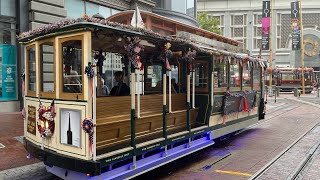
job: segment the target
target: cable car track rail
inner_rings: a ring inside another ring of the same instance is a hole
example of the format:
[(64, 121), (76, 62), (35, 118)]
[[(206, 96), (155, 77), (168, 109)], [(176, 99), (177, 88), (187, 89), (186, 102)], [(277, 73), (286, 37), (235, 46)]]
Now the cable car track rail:
[[(284, 150), (280, 153), (273, 159), (267, 164), (263, 167), (256, 173), (251, 177), (250, 176), (249, 180), (253, 180), (257, 179), (261, 176), (268, 170), (282, 157), (291, 149), (301, 140), (307, 135), (311, 132), (318, 126), (320, 125), (320, 122), (316, 124), (305, 133), (298, 138), (297, 140), (290, 145)], [(319, 150), (320, 142), (318, 142), (317, 147), (313, 152), (314, 153), (309, 154), (306, 159), (302, 161), (302, 162), (294, 174), (291, 179), (295, 179), (303, 170), (306, 166), (310, 160), (314, 155), (314, 154), (318, 148)], [(313, 149), (312, 147), (311, 149)]]

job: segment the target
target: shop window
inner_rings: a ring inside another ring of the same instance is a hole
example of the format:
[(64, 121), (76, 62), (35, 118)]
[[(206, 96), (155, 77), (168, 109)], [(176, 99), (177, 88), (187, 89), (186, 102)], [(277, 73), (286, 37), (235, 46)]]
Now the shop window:
[(241, 79), (239, 68), (239, 64), (240, 63), (236, 62), (233, 58), (230, 63), (230, 87), (240, 87)]
[(61, 46), (60, 54), (62, 61), (60, 66), (61, 68), (61, 73), (62, 79), (61, 83), (62, 85), (61, 89), (62, 93), (61, 97), (68, 99), (83, 99), (83, 84), (82, 86), (83, 80), (83, 51), (82, 36), (76, 36), (78, 37), (67, 38), (71, 40), (65, 40), (60, 44)]
[(26, 75), (27, 83), (27, 95), (32, 96), (36, 96), (36, 51), (35, 46), (34, 46), (27, 48), (27, 71)]
[(248, 63), (244, 63), (243, 65), (242, 74), (242, 86), (245, 87), (251, 87), (251, 73), (252, 69)]
[(224, 62), (216, 62), (214, 70), (214, 88), (221, 88), (226, 87), (228, 86), (227, 75), (227, 64)]
[(45, 42), (40, 45), (40, 60), (39, 64), (40, 68), (40, 96), (47, 97), (55, 97), (54, 93), (55, 85), (55, 76), (54, 55), (54, 47), (53, 42)]
[[(261, 80), (260, 75), (261, 69), (260, 67), (257, 67), (253, 68), (253, 88), (256, 89), (260, 89), (260, 82)], [(267, 75), (267, 78), (269, 78), (269, 75)]]

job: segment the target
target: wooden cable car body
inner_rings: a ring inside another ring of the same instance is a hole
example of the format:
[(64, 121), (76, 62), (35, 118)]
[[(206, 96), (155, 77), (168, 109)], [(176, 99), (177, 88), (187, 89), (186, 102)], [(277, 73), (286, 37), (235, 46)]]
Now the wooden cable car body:
[[(274, 69), (272, 74), (273, 77), (272, 84), (280, 88), (280, 91), (285, 92), (290, 92), (295, 90), (293, 89), (298, 89), (302, 90), (302, 78), (301, 80), (302, 74), (301, 76), (302, 71), (301, 68), (277, 68), (275, 69)], [(315, 75), (312, 68), (305, 68), (305, 87), (306, 93), (311, 93), (313, 90), (313, 82), (315, 79)], [(266, 80), (266, 84), (268, 84), (270, 80)]]
[[(206, 147), (214, 144), (214, 139), (237, 131), (256, 123), (263, 112), (264, 107), (262, 87), (262, 60), (255, 59), (243, 54), (238, 54), (177, 38), (166, 37), (146, 30), (136, 29), (128, 26), (106, 22), (95, 19), (87, 19), (83, 18), (57, 26), (45, 31), (40, 30), (20, 35), (20, 42), (25, 44), (26, 69), (24, 106), (26, 110), (25, 127), (25, 139), (26, 149), (34, 156), (44, 161), (48, 170), (62, 178), (75, 178), (79, 179), (98, 178), (121, 178), (132, 177)], [(129, 67), (130, 61), (125, 61), (124, 76), (130, 88), (130, 95), (124, 96), (101, 96), (101, 90), (102, 86), (99, 65), (94, 68), (94, 75), (91, 79), (84, 73), (88, 63), (100, 64), (93, 59), (98, 52), (116, 53), (125, 58), (129, 54), (125, 49), (128, 44), (128, 39), (138, 36), (145, 49), (138, 54), (144, 65), (144, 70), (140, 71)], [(165, 46), (169, 41), (173, 55), (169, 60), (170, 64), (178, 69), (178, 82), (174, 92), (172, 91), (171, 72), (166, 69), (166, 65), (161, 58)], [(54, 122), (48, 125), (46, 121), (39, 121), (43, 107), (55, 113)], [(85, 118), (93, 119), (92, 145), (89, 134), (83, 131), (81, 125)], [(47, 136), (41, 136), (39, 128), (51, 128), (52, 133)], [(230, 69), (238, 71), (237, 79), (240, 83), (233, 82)], [(243, 108), (243, 97), (247, 97), (250, 108), (244, 112)], [(196, 50), (197, 54), (193, 61), (187, 61), (193, 57), (188, 55), (189, 49)], [(155, 84), (150, 73), (162, 78)], [(242, 78), (242, 73), (255, 78), (245, 78), (246, 82)], [(160, 74), (156, 74), (156, 68), (161, 69)], [(137, 88), (136, 82), (144, 84)], [(141, 74), (141, 78), (136, 79), (137, 73)]]

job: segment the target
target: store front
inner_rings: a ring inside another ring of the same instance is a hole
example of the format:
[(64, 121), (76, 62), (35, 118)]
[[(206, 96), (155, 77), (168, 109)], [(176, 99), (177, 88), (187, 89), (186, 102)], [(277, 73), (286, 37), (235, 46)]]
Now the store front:
[(17, 57), (16, 36), (15, 38), (16, 32), (15, 3), (11, 3), (8, 1), (1, 1), (0, 17), (0, 112), (15, 112), (20, 110), (20, 103), (18, 97), (18, 76)]

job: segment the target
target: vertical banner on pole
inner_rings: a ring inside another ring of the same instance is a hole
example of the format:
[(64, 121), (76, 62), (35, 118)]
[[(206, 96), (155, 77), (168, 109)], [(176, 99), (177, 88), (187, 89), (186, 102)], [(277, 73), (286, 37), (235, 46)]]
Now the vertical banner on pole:
[(292, 33), (292, 50), (299, 50), (301, 48), (300, 45), (300, 32), (301, 28), (300, 27), (300, 14), (299, 3), (298, 1), (296, 2), (291, 2), (291, 15)]
[(263, 1), (262, 20), (261, 18), (262, 28), (262, 32), (261, 49), (264, 50), (269, 50), (270, 46), (269, 44), (270, 32), (270, 1)]

